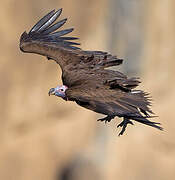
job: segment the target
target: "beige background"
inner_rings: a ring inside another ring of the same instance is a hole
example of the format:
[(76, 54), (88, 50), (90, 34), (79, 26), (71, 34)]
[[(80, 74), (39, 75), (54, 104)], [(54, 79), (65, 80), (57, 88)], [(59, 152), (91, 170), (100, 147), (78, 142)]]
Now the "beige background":
[[(174, 116), (175, 96), (175, 38), (174, 34), (175, 30), (174, 12), (175, 0), (130, 0), (89, 0), (85, 1), (79, 0), (1, 0), (0, 13), (0, 97), (1, 101), (0, 106), (0, 179), (5, 180), (93, 180), (117, 180), (154, 180), (175, 179), (175, 120)], [(65, 27), (75, 27), (74, 35), (79, 37), (83, 49), (109, 51), (125, 59), (122, 71), (130, 75), (140, 75), (143, 82), (140, 88), (150, 92), (154, 100), (153, 109), (159, 117), (155, 119), (163, 124), (164, 132), (135, 123), (135, 126), (128, 127), (126, 134), (122, 137), (118, 137), (119, 130), (116, 130), (116, 126), (120, 121), (119, 117), (107, 125), (95, 121), (100, 115), (82, 108), (71, 102), (66, 102), (55, 97), (50, 97), (46, 94), (50, 88), (61, 83), (61, 75), (60, 68), (52, 61), (47, 62), (46, 58), (37, 55), (21, 53), (19, 49), (19, 39), (22, 32), (29, 29), (44, 15), (52, 9), (63, 7), (62, 19), (68, 16), (69, 20)]]

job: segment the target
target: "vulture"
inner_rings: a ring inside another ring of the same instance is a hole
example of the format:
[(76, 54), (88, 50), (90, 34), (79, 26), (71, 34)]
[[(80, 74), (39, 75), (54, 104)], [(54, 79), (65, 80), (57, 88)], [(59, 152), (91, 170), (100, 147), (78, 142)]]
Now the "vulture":
[(26, 30), (20, 37), (20, 49), (22, 52), (39, 54), (46, 57), (49, 60), (54, 60), (61, 67), (62, 73), (62, 80), (63, 84), (49, 90), (49, 95), (54, 95), (68, 101), (75, 101), (78, 105), (98, 113), (105, 115), (105, 117), (98, 120), (99, 121), (109, 122), (117, 116), (124, 119), (117, 127), (122, 127), (119, 136), (123, 134), (128, 124), (133, 125), (133, 120), (158, 129), (163, 131), (163, 129), (158, 122), (149, 121), (151, 118), (156, 117), (150, 108), (151, 104), (151, 99), (148, 93), (141, 90), (134, 89), (139, 85), (140, 81), (139, 79), (134, 77), (130, 78), (120, 72), (108, 69), (110, 67), (117, 66), (122, 64), (123, 60), (106, 52), (100, 51), (85, 51), (78, 47), (79, 43), (75, 42), (78, 38), (69, 36), (65, 36), (73, 31), (73, 28), (56, 31), (65, 24), (67, 20), (66, 18), (56, 22), (62, 11), (62, 9), (56, 10), (58, 11), (53, 10), (40, 19), (31, 29), (27, 34)]

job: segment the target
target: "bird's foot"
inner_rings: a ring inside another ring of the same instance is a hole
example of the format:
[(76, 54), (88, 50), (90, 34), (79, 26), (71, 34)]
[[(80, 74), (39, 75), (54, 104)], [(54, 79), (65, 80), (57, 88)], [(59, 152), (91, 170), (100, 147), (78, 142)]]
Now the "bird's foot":
[(123, 135), (123, 134), (125, 131), (128, 124), (134, 125), (133, 122), (128, 119), (129, 118), (124, 117), (124, 120), (116, 127), (119, 128), (117, 127), (122, 127), (122, 129), (118, 136)]
[(109, 115), (104, 118), (99, 119), (96, 121), (105, 121), (105, 123), (109, 122), (116, 116)]

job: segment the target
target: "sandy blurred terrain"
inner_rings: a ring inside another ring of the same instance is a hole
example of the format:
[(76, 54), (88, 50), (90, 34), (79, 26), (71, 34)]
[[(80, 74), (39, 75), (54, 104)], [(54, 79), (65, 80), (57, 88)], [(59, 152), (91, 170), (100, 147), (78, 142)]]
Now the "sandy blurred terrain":
[[(154, 1), (148, 0), (139, 1), (121, 0), (94, 0), (87, 1), (75, 0), (71, 1), (65, 0), (48, 0), (28, 1), (2, 0), (0, 8), (0, 32), (1, 36), (0, 51), (0, 96), (1, 100), (0, 107), (1, 120), (0, 133), (0, 179), (5, 180), (84, 180), (88, 179), (95, 180), (136, 180), (175, 179), (175, 118), (173, 112), (175, 104), (175, 63), (174, 59), (175, 55), (175, 30), (174, 13), (175, 1), (171, 0)], [(135, 126), (129, 127), (126, 134), (119, 138), (116, 126), (120, 122), (118, 118), (106, 125), (95, 120), (101, 116), (82, 108), (71, 102), (66, 102), (55, 97), (50, 97), (46, 94), (50, 88), (61, 83), (61, 75), (60, 68), (52, 61), (47, 62), (46, 58), (32, 54), (25, 54), (19, 51), (19, 37), (24, 30), (28, 30), (45, 14), (52, 9), (63, 7), (62, 18), (70, 18), (64, 28), (75, 27), (74, 35), (79, 37), (83, 49), (109, 51), (125, 59), (123, 69), (127, 74), (140, 76), (143, 82), (141, 88), (151, 93), (154, 100), (153, 109), (159, 117), (155, 119), (163, 124), (164, 132), (135, 123)]]

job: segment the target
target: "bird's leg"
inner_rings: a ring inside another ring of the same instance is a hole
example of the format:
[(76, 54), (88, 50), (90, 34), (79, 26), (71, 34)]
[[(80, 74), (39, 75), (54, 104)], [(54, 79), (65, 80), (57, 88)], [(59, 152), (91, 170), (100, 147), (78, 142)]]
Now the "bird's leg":
[(105, 121), (105, 123), (109, 122), (116, 116), (113, 115), (109, 115), (104, 118), (96, 120), (98, 121)]
[(122, 127), (122, 129), (120, 133), (119, 132), (119, 137), (121, 134), (122, 136), (125, 131), (128, 124), (134, 125), (133, 122), (128, 119), (129, 118), (124, 117), (124, 120), (116, 127), (119, 128), (117, 127)]

